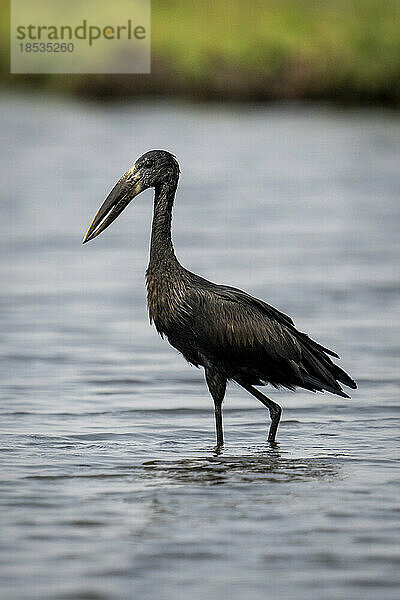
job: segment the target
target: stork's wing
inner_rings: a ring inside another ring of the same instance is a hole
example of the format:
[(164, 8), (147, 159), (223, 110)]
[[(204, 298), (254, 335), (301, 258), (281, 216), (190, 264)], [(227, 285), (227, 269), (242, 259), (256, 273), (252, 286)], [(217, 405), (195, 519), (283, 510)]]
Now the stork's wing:
[(271, 358), (290, 360), (300, 360), (301, 352), (295, 338), (283, 324), (268, 315), (255, 305), (250, 304), (242, 299), (224, 291), (202, 290), (200, 293), (196, 292), (189, 302), (192, 304), (197, 336), (205, 341), (217, 351), (227, 353), (230, 357), (240, 355), (245, 356), (245, 352), (259, 351), (261, 347), (270, 354)]
[(333, 351), (317, 343), (304, 333), (297, 330), (291, 317), (280, 311), (263, 301), (248, 294), (241, 290), (227, 286), (216, 286), (221, 288), (223, 295), (235, 301), (240, 301), (250, 306), (256, 307), (266, 316), (282, 325), (286, 326), (291, 331), (302, 338), (305, 343), (310, 343), (313, 347), (339, 359), (340, 357)]
[(342, 382), (355, 389), (356, 384), (345, 372), (332, 362), (328, 354), (337, 356), (334, 352), (322, 346), (295, 328), (292, 319), (264, 302), (238, 289), (212, 284), (205, 286), (203, 281), (203, 285), (194, 287), (187, 298), (188, 303), (191, 308), (193, 328), (198, 342), (223, 361), (247, 365), (259, 374), (259, 379), (263, 380), (263, 368), (266, 374), (265, 380), (270, 381), (276, 373), (276, 385), (299, 386), (315, 390), (325, 389), (334, 393), (345, 396), (338, 382)]

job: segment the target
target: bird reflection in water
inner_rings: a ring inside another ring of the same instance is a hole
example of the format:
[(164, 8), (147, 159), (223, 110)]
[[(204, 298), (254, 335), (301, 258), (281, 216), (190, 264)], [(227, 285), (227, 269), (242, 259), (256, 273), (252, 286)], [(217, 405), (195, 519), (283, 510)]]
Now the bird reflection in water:
[(304, 481), (330, 479), (337, 477), (340, 471), (340, 466), (337, 461), (329, 457), (325, 458), (314, 457), (310, 458), (288, 458), (276, 447), (268, 451), (260, 451), (253, 454), (238, 456), (224, 456), (220, 454), (202, 458), (173, 461), (154, 460), (143, 463), (142, 468), (142, 474), (145, 479), (156, 481), (160, 480), (172, 482), (176, 484), (218, 485), (225, 484), (236, 484), (272, 482), (277, 483), (288, 483), (294, 481)]

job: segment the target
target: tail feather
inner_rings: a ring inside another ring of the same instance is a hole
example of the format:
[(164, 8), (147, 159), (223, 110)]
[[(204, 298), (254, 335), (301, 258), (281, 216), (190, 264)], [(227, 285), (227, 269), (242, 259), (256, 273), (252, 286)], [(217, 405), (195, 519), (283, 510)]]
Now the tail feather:
[(340, 360), (340, 356), (338, 354), (316, 342), (306, 334), (297, 330), (294, 328), (296, 332), (296, 336), (307, 346), (309, 346), (316, 350), (318, 350), (330, 355)]
[[(304, 375), (304, 381), (311, 386), (312, 386), (313, 390), (311, 391), (327, 391), (345, 398), (350, 398), (350, 396), (344, 392), (340, 386), (337, 383), (336, 386), (332, 386), (324, 382), (322, 382), (318, 379), (308, 374)], [(308, 390), (310, 388), (307, 386)]]
[(318, 390), (325, 390), (343, 397), (350, 398), (342, 389), (340, 383), (344, 384), (353, 389), (357, 388), (355, 381), (342, 369), (336, 365), (326, 353), (326, 349), (321, 350), (322, 347), (304, 334), (300, 336), (302, 355), (302, 376), (305, 383), (312, 385)]

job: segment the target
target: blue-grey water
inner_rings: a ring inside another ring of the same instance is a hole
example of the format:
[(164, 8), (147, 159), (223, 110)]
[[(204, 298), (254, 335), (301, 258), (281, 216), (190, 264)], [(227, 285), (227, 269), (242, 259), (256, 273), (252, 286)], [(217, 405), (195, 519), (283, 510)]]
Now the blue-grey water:
[[(2, 600), (170, 600), (183, 599), (398, 600), (400, 580), (399, 363), (399, 309), (400, 117), (392, 113), (337, 111), (321, 108), (202, 107), (157, 103), (101, 106), (6, 95), (1, 101), (0, 333), (1, 337), (0, 555)], [(148, 190), (98, 239), (82, 247), (80, 238), (112, 185), (142, 152), (163, 147), (175, 153), (183, 167), (174, 216), (174, 242), (182, 264), (212, 280), (246, 289), (293, 316), (298, 327), (341, 354), (341, 364), (360, 384), (349, 400), (330, 395), (271, 390), (270, 395), (284, 407), (277, 448), (267, 446), (268, 413), (241, 388), (230, 386), (224, 407), (226, 447), (216, 455), (212, 404), (200, 371), (191, 367), (148, 325), (144, 285), (153, 197)]]

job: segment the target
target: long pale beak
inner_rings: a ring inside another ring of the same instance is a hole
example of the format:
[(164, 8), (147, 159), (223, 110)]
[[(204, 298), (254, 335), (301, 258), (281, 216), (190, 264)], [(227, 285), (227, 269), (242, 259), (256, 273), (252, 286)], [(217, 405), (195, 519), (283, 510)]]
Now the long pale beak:
[(85, 243), (95, 238), (111, 224), (126, 207), (134, 197), (138, 195), (144, 188), (140, 181), (139, 174), (132, 168), (124, 174), (114, 187), (98, 211), (94, 218), (83, 239), (82, 243)]

